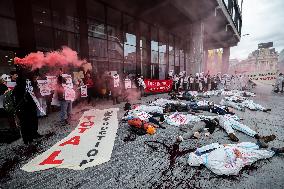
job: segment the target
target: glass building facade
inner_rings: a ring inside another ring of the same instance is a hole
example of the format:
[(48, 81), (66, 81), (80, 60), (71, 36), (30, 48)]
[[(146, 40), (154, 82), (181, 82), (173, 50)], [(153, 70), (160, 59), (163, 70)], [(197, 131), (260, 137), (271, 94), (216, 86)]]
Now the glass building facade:
[[(154, 23), (140, 19), (139, 14), (132, 15), (124, 11), (125, 9), (109, 5), (107, 1), (95, 0), (6, 0), (0, 2), (0, 23), (1, 27), (0, 34), (0, 74), (8, 71), (13, 64), (13, 58), (16, 56), (22, 57), (31, 52), (38, 51), (46, 52), (58, 49), (63, 46), (67, 46), (77, 51), (80, 56), (92, 64), (94, 68), (94, 72), (117, 71), (120, 73), (141, 74), (148, 78), (159, 79), (165, 79), (169, 70), (173, 70), (177, 73), (190, 70), (191, 65), (194, 60), (192, 52), (197, 51), (193, 46), (192, 39), (180, 37), (179, 33)], [(151, 4), (151, 1), (146, 1)]]
[[(78, 52), (82, 57), (87, 59), (93, 65), (95, 72), (112, 71), (118, 71), (119, 73), (142, 74), (146, 77), (158, 79), (165, 79), (168, 70), (175, 70), (177, 73), (185, 69), (187, 53), (186, 44), (182, 43), (180, 38), (156, 26), (152, 25), (104, 4), (94, 0), (86, 0), (85, 12), (81, 16), (77, 0), (48, 0), (42, 1), (34, 0), (30, 0), (30, 7), (32, 15), (32, 27), (34, 31), (34, 51), (41, 51), (45, 52), (58, 49), (62, 46), (67, 46)], [(6, 70), (13, 64), (12, 59), (16, 56), (19, 49), (18, 34), (14, 8), (13, 0), (1, 1), (0, 7), (0, 24), (6, 28), (0, 32), (0, 45), (1, 67), (2, 71)], [(88, 46), (81, 50), (82, 44), (81, 36), (88, 41), (83, 45)], [(79, 28), (85, 26), (88, 32), (84, 32)], [(87, 53), (82, 51), (88, 49)]]

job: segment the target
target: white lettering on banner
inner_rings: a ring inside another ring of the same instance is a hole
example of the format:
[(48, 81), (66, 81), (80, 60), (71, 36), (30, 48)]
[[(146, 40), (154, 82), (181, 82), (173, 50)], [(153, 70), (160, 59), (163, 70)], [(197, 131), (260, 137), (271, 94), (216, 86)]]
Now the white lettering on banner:
[(39, 89), (40, 89), (40, 92), (42, 96), (47, 96), (51, 94), (51, 89), (49, 85), (47, 80), (37, 80)]
[(253, 81), (255, 81), (266, 84), (271, 84), (271, 85), (275, 83), (276, 79), (276, 75), (277, 71), (274, 70), (274, 71), (261, 72), (257, 72), (249, 74), (248, 77), (250, 79)]
[(65, 138), (57, 143), (52, 147), (48, 150), (35, 158), (21, 168), (23, 170), (29, 172), (44, 170), (51, 168), (66, 168), (76, 170), (83, 170), (86, 168), (95, 166), (106, 162), (110, 160), (113, 148), (117, 130), (118, 126), (117, 114), (118, 108), (110, 108), (112, 109), (98, 110), (94, 109), (84, 112), (83, 116), (80, 119), (78, 126)]
[(64, 94), (65, 100), (67, 100), (74, 101), (76, 96), (76, 95), (75, 91), (71, 88), (67, 87), (64, 87)]
[(80, 90), (81, 88), (81, 97), (87, 97), (88, 96), (87, 93), (87, 86), (85, 85), (83, 86), (81, 86)]

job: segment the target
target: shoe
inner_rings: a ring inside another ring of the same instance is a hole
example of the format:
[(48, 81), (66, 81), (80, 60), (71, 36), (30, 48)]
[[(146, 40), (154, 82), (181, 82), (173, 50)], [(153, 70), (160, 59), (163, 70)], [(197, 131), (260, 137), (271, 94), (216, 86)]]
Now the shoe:
[(236, 142), (240, 141), (239, 140), (235, 135), (234, 133), (229, 133), (229, 137), (232, 141)]
[(261, 139), (258, 139), (257, 141), (257, 145), (261, 148), (268, 148), (268, 144), (263, 141), (265, 140)]
[(267, 135), (269, 136), (264, 136), (259, 139), (263, 139), (264, 142), (267, 143), (272, 141), (277, 137), (274, 135)]
[(271, 150), (275, 152), (275, 154), (284, 153), (284, 148), (276, 148), (272, 147)]

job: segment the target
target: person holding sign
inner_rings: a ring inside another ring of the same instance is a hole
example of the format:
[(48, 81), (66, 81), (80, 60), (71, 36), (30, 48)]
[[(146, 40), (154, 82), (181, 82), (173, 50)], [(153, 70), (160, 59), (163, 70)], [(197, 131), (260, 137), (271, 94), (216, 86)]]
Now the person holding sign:
[(94, 82), (91, 76), (91, 73), (88, 71), (85, 76), (84, 81), (84, 83), (87, 87), (88, 105), (91, 101), (93, 96), (94, 90)]
[(60, 116), (61, 124), (64, 125), (69, 123), (68, 120), (68, 119), (70, 116), (72, 108), (72, 101), (70, 100), (66, 100), (66, 96), (65, 89), (63, 86), (65, 81), (64, 80), (62, 76), (58, 76), (57, 81), (56, 91), (59, 103), (60, 103)]
[(41, 137), (37, 131), (38, 127), (37, 106), (30, 93), (27, 91), (26, 86), (26, 80), (23, 78), (18, 78), (17, 80), (17, 84), (13, 90), (13, 94), (15, 98), (15, 105), (16, 103), (15, 110), (16, 116), (17, 116), (19, 120), (19, 124), (21, 129), (21, 133), (24, 143), (27, 144), (31, 143), (34, 139)]

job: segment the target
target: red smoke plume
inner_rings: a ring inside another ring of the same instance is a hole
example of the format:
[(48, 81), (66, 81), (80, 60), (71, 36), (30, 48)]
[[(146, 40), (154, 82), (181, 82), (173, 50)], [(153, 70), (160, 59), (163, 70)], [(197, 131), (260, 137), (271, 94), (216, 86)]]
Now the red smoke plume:
[(49, 52), (44, 54), (44, 53), (39, 51), (35, 53), (31, 53), (25, 57), (23, 58), (14, 57), (14, 63), (16, 64), (20, 64), (28, 66), (32, 68), (32, 70), (43, 67), (44, 66), (51, 66), (49, 67), (58, 66), (63, 66), (72, 65), (78, 67), (79, 67), (83, 64), (87, 63), (87, 61), (85, 60), (81, 60), (79, 59), (76, 51), (74, 51), (68, 47), (64, 46), (61, 50)]

